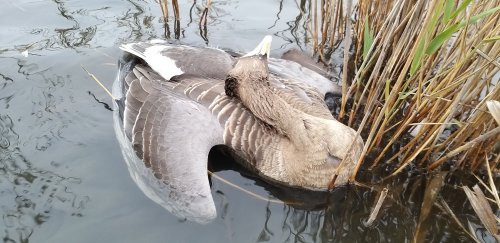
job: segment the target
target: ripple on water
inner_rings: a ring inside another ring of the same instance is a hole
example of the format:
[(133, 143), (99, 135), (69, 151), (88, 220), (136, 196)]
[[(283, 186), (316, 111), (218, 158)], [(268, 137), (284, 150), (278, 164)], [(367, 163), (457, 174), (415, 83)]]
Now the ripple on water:
[(70, 189), (73, 185), (80, 184), (81, 180), (74, 178), (66, 178), (50, 171), (39, 169), (24, 157), (19, 147), (19, 136), (13, 129), (14, 125), (11, 117), (4, 115), (0, 115), (0, 140), (2, 144), (0, 148), (0, 195), (2, 199), (0, 202), (0, 211), (3, 216), (4, 242), (13, 241), (27, 241), (36, 228), (41, 227), (51, 216), (53, 210), (62, 210), (74, 216), (81, 216), (89, 199), (88, 197), (78, 195)]
[[(176, 34), (172, 21), (165, 31), (160, 9), (155, 1), (14, 1), (10, 0), (1, 7), (1, 17), (10, 21), (0, 21), (0, 136), (0, 237), (5, 241), (20, 242), (36, 239), (35, 232), (42, 238), (57, 234), (61, 242), (73, 241), (74, 237), (101, 239), (104, 235), (116, 242), (150, 239), (152, 243), (166, 240), (196, 242), (253, 242), (257, 241), (278, 242), (382, 242), (386, 241), (403, 242), (412, 240), (426, 182), (422, 179), (404, 175), (390, 184), (391, 190), (373, 226), (363, 226), (377, 195), (376, 190), (357, 187), (336, 191), (324, 198), (316, 194), (299, 197), (297, 192), (288, 188), (280, 191), (288, 195), (280, 197), (273, 186), (256, 179), (243, 178), (238, 172), (230, 171), (232, 181), (262, 195), (287, 201), (294, 199), (315, 207), (304, 208), (258, 201), (218, 181), (213, 182), (219, 218), (212, 224), (203, 226), (177, 221), (169, 213), (150, 203), (132, 183), (118, 155), (118, 146), (113, 146), (113, 132), (103, 132), (107, 124), (111, 128), (111, 114), (100, 101), (110, 104), (108, 97), (80, 68), (81, 63), (109, 88), (115, 72), (114, 65), (118, 56), (116, 45), (126, 42), (179, 35), (183, 43), (225, 47), (240, 51), (250, 50), (263, 35), (270, 34), (276, 36), (272, 52), (276, 55), (290, 47), (298, 47), (307, 50), (311, 40), (303, 27), (309, 25), (310, 19), (300, 14), (296, 1), (213, 1), (208, 21), (208, 32), (203, 33), (198, 24), (204, 1), (181, 1), (180, 33)], [(448, 216), (435, 208), (427, 223), (427, 241), (470, 241)], [(458, 214), (459, 219), (470, 219), (478, 224), (470, 223), (479, 235), (483, 232), (462, 191), (450, 187), (441, 195)], [(103, 51), (104, 47), (114, 47), (114, 53), (107, 57), (97, 53)], [(75, 227), (68, 226), (68, 216), (78, 218)], [(308, 11), (307, 1), (298, 1), (302, 11)], [(332, 62), (332, 69), (340, 71), (342, 62)], [(82, 195), (82, 190), (92, 196), (92, 208), (88, 195)], [(118, 156), (105, 157), (104, 153), (114, 153)], [(309, 203), (310, 199), (317, 199), (322, 203)], [(21, 56), (23, 51), (28, 51), (28, 57)], [(82, 178), (69, 177), (70, 173)], [(116, 168), (123, 169), (118, 174)]]

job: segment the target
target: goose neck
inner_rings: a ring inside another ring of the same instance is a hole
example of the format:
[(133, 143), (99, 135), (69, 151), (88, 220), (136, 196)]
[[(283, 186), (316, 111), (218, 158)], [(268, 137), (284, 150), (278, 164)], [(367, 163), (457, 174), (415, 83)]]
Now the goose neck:
[(278, 133), (290, 139), (293, 144), (300, 148), (312, 142), (308, 132), (319, 129), (317, 126), (317, 122), (313, 121), (315, 119), (301, 111), (294, 108), (278, 95), (275, 88), (271, 87), (268, 82), (259, 82), (251, 84), (247, 87), (241, 87), (247, 90), (247, 92), (242, 92), (239, 96), (243, 104), (257, 117), (268, 125), (275, 129)]

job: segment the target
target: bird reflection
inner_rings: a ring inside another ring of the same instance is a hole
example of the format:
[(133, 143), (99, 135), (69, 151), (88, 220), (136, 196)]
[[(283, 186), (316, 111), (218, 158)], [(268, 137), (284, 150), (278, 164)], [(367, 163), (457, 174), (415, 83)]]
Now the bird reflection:
[[(412, 240), (419, 217), (419, 213), (427, 183), (420, 172), (413, 172), (403, 173), (381, 184), (371, 187), (350, 185), (337, 188), (329, 192), (317, 192), (284, 187), (266, 182), (240, 166), (231, 158), (230, 153), (222, 146), (213, 148), (209, 156), (209, 169), (213, 171), (233, 170), (238, 172), (243, 176), (253, 181), (253, 189), (258, 187), (266, 189), (269, 198), (276, 198), (283, 202), (283, 206), (278, 206), (270, 201), (264, 204), (258, 212), (264, 215), (260, 231), (252, 232), (255, 236), (257, 242), (383, 242), (389, 239), (399, 242), (407, 242)], [(436, 211), (432, 221), (425, 223), (426, 231), (435, 233), (426, 235), (435, 242), (436, 232), (441, 232), (446, 228), (445, 232), (453, 232), (457, 235), (464, 234), (458, 227), (454, 229), (452, 224), (444, 211)], [(460, 212), (471, 211), (467, 206), (466, 199), (462, 192), (457, 194), (457, 189), (450, 185), (442, 197), (454, 203), (450, 204)], [(364, 223), (368, 218), (383, 186), (391, 189), (373, 225), (367, 227)], [(357, 181), (373, 181), (373, 172), (361, 171)], [(455, 184), (462, 184), (463, 175), (458, 175), (449, 179), (451, 181), (459, 179)], [(230, 200), (224, 199), (222, 205), (224, 209), (230, 208)], [(223, 217), (228, 217), (226, 210), (222, 211)], [(221, 195), (225, 192), (216, 192)]]
[[(280, 220), (282, 223), (281, 230), (277, 237), (287, 236), (286, 242), (317, 242), (316, 239), (322, 235), (325, 229), (337, 229), (338, 219), (342, 218), (349, 219), (349, 213), (352, 209), (360, 206), (354, 199), (359, 203), (359, 199), (358, 192), (349, 187), (341, 187), (336, 189), (331, 192), (322, 192), (291, 188), (269, 183), (262, 180), (233, 161), (229, 151), (223, 146), (216, 146), (211, 151), (209, 157), (209, 169), (215, 172), (225, 170), (233, 170), (238, 171), (241, 175), (254, 181), (255, 186), (264, 188), (271, 196), (280, 200), (285, 203), (282, 212), (273, 213), (271, 209), (271, 202), (267, 202), (265, 209), (265, 220), (263, 223), (263, 228), (258, 235), (258, 242), (263, 242), (270, 241), (276, 235), (269, 223), (272, 217), (284, 217)], [(346, 199), (352, 202), (346, 204)]]

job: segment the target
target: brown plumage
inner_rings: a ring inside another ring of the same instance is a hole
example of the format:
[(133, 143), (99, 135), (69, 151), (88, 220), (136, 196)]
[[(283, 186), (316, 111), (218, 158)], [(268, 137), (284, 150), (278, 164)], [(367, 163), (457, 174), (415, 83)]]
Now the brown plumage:
[[(363, 144), (362, 138), (356, 136), (354, 130), (335, 120), (330, 114), (323, 102), (315, 102), (308, 104), (301, 100), (294, 100), (295, 96), (282, 90), (271, 86), (269, 82), (269, 75), (266, 56), (258, 56), (243, 57), (238, 60), (226, 79), (226, 94), (238, 98), (244, 106), (248, 108), (254, 116), (272, 128), (268, 133), (275, 132), (277, 137), (276, 144), (269, 147), (278, 148), (278, 152), (283, 156), (275, 161), (275, 158), (265, 158), (262, 164), (283, 163), (262, 168), (274, 167), (283, 169), (274, 173), (270, 173), (263, 168), (259, 171), (267, 177), (283, 182), (289, 185), (314, 189), (325, 189), (335, 173), (340, 173), (335, 183), (338, 185), (345, 184), (360, 155)], [(345, 165), (341, 171), (336, 172), (340, 161), (346, 157)], [(354, 142), (351, 152), (347, 151)]]

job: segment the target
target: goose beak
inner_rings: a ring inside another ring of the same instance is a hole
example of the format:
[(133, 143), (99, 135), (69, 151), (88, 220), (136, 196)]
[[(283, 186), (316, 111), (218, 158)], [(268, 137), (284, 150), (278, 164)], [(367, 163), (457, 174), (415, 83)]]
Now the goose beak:
[(243, 57), (258, 56), (264, 56), (267, 58), (269, 58), (270, 51), (272, 39), (272, 35), (268, 35), (263, 38), (263, 39), (255, 49), (248, 53), (243, 56)]

